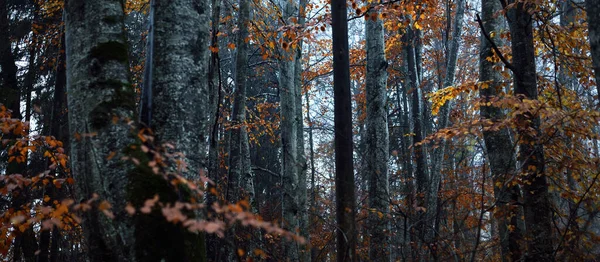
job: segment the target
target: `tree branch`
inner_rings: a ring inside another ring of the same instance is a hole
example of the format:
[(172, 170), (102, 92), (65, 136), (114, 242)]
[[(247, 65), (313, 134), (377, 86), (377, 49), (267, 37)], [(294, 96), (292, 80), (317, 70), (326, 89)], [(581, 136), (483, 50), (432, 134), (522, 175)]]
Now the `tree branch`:
[(515, 72), (515, 70), (512, 64), (505, 58), (501, 52), (498, 47), (488, 34), (485, 29), (480, 17), (477, 13), (476, 18), (476, 19), (482, 31), (482, 33), (487, 40), (492, 46), (492, 47), (497, 55), (499, 56), (500, 60), (504, 63), (507, 68), (514, 72)]

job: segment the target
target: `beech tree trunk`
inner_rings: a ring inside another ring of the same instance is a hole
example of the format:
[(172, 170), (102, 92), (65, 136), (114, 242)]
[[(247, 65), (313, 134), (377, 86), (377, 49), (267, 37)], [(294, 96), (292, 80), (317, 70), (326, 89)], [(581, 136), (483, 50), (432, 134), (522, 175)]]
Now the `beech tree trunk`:
[[(517, 115), (517, 131), (519, 135), (519, 150), (518, 159), (522, 167), (520, 171), (524, 174), (523, 183), (523, 204), (524, 208), (527, 245), (526, 259), (533, 261), (551, 261), (553, 257), (552, 230), (552, 213), (544, 162), (543, 146), (540, 142), (540, 117), (529, 112)], [(520, 2), (509, 1), (508, 4), (515, 4), (506, 11), (511, 35), (512, 63), (514, 79), (514, 94), (525, 99), (537, 100), (538, 96), (536, 67), (532, 25), (533, 21), (531, 13), (532, 4)]]
[[(290, 47), (291, 39), (287, 37), (283, 37), (283, 41), (287, 47), (280, 48), (280, 54), (282, 57), (279, 62), (279, 90), (281, 114), (281, 139), (283, 155), (282, 173), (283, 187), (283, 209), (284, 228), (292, 232), (299, 228), (298, 219), (300, 215), (300, 208), (298, 200), (298, 184), (299, 180), (298, 171), (300, 168), (297, 161), (298, 157), (298, 135), (296, 107), (295, 63), (296, 49)], [(298, 261), (299, 257), (299, 246), (295, 243), (291, 242), (287, 242), (285, 246), (285, 253), (287, 258), (291, 261)], [(289, 24), (297, 6), (293, 1), (282, 1), (283, 11), (283, 17)]]
[(387, 112), (387, 62), (385, 58), (385, 50), (383, 21), (379, 16), (379, 12), (374, 10), (368, 13), (372, 18), (374, 14), (376, 19), (368, 19), (365, 24), (366, 38), (367, 71), (366, 78), (366, 164), (364, 171), (368, 181), (368, 202), (369, 206), (367, 231), (369, 238), (369, 257), (371, 261), (390, 261), (390, 250), (389, 241), (390, 227), (388, 218), (390, 201), (388, 176), (389, 138)]
[(184, 153), (188, 171), (183, 173), (184, 177), (188, 179), (197, 179), (204, 166), (205, 151), (206, 147), (205, 138), (205, 129), (207, 117), (208, 91), (208, 71), (209, 21), (209, 6), (207, 0), (155, 0), (154, 19), (154, 43), (152, 89), (152, 128), (158, 141), (165, 143), (172, 143), (178, 151)]
[[(523, 251), (522, 226), (523, 222), (521, 218), (522, 211), (518, 203), (521, 196), (519, 185), (512, 186), (510, 181), (516, 174), (516, 158), (508, 127), (495, 131), (484, 128), (483, 134), (487, 156), (490, 166), (496, 202), (495, 216), (498, 220), (497, 224), (503, 261), (521, 261)], [(480, 89), (480, 95), (484, 103), (480, 108), (481, 117), (490, 120), (492, 124), (503, 120), (506, 116), (501, 108), (487, 104), (498, 100), (500, 92), (503, 88), (501, 83), (502, 77), (499, 71), (493, 68), (497, 63), (490, 62), (486, 58), (495, 56), (491, 44), (482, 34), (480, 38), (480, 56), (479, 80), (481, 84)], [(481, 18), (486, 32), (497, 32), (492, 39), (497, 45), (501, 40), (497, 34), (502, 28), (502, 20), (494, 15), (501, 9), (500, 1), (482, 1)]]
[[(90, 211), (82, 214), (82, 222), (90, 261), (133, 261), (133, 232), (128, 216), (124, 213), (128, 180), (129, 164), (121, 160), (123, 150), (133, 141), (130, 135), (130, 127), (127, 123), (127, 119), (132, 119), (135, 108), (135, 93), (130, 84), (127, 46), (125, 40), (123, 20), (124, 12), (122, 2), (115, 0), (67, 0), (65, 6), (67, 77), (70, 141), (71, 146), (70, 153), (71, 170), (76, 182), (76, 203), (85, 201), (97, 193), (101, 200), (108, 200), (116, 217), (111, 219), (96, 211)], [(113, 158), (107, 157), (112, 153), (117, 153)], [(113, 123), (114, 116), (120, 119)]]
[[(152, 4), (153, 26), (153, 41), (147, 46), (152, 47), (147, 53), (151, 73), (144, 81), (151, 84), (151, 117), (150, 126), (153, 130), (158, 144), (169, 143), (175, 147), (174, 151), (184, 153), (180, 158), (187, 165), (182, 170), (181, 175), (188, 180), (198, 179), (204, 170), (206, 145), (205, 137), (208, 97), (207, 91), (208, 85), (209, 6), (207, 0), (154, 0)], [(139, 214), (135, 217), (136, 256), (139, 261), (155, 260), (176, 261), (205, 261), (206, 251), (203, 233), (192, 233), (184, 226), (167, 222), (160, 211), (155, 211), (147, 215)], [(162, 202), (191, 201), (194, 196), (184, 191), (173, 188), (162, 178), (139, 169), (135, 171), (142, 174), (132, 175), (132, 185), (129, 193), (132, 203), (137, 206), (157, 194)], [(192, 220), (200, 214), (196, 210), (187, 214)], [(181, 167), (176, 163), (172, 163), (171, 171)], [(147, 165), (142, 158), (142, 165)]]
[[(302, 96), (303, 89), (302, 72), (302, 50), (303, 42), (300, 38), (298, 41), (298, 47), (296, 51), (294, 70), (295, 94), (295, 101), (297, 137), (298, 189), (298, 203), (300, 215), (299, 220), (299, 232), (307, 241), (309, 244), (310, 242), (308, 210), (307, 185), (307, 173), (308, 169), (304, 138), (304, 122)], [(298, 25), (304, 26), (306, 18), (306, 7), (309, 0), (299, 0), (298, 21)], [(300, 249), (299, 259), (302, 261), (310, 262), (311, 260), (310, 250), (307, 248), (311, 245), (307, 245)]]
[[(248, 136), (246, 129), (246, 95), (248, 63), (248, 46), (247, 42), (250, 14), (250, 6), (248, 0), (239, 0), (238, 25), (238, 29), (236, 63), (234, 101), (232, 116), (232, 124), (235, 126), (231, 129), (230, 162), (228, 179), (227, 200), (234, 203), (244, 199), (248, 200), (250, 205), (253, 201), (254, 196), (253, 179), (253, 174), (251, 169)], [(251, 239), (240, 239), (235, 237), (236, 249), (241, 249), (248, 252), (252, 251), (250, 247)], [(233, 231), (248, 230), (237, 226)]]

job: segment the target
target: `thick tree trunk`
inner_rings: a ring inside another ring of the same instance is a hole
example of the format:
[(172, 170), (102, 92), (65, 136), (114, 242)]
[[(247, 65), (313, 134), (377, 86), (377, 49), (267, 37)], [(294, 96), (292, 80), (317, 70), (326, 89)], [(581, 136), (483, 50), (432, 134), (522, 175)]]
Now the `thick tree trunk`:
[[(185, 162), (186, 166), (175, 166), (180, 164), (176, 162), (169, 172), (183, 167), (181, 173), (188, 180), (197, 180), (204, 170), (206, 145), (205, 138), (208, 96), (208, 53), (209, 33), (208, 22), (209, 12), (207, 0), (153, 0), (151, 8), (152, 33), (153, 38), (149, 44), (147, 68), (149, 73), (144, 80), (153, 95), (148, 98), (151, 105), (150, 111), (152, 119), (146, 122), (153, 129), (157, 143), (170, 143), (175, 147), (174, 151), (184, 153), (179, 159)], [(135, 220), (136, 256), (139, 261), (155, 260), (178, 261), (204, 261), (206, 253), (203, 233), (192, 233), (183, 226), (167, 222), (161, 213), (156, 211), (147, 215), (137, 215)], [(137, 172), (142, 174), (132, 174), (132, 184), (129, 194), (134, 205), (139, 205), (156, 194), (160, 196), (161, 201), (171, 203), (178, 201), (191, 201), (194, 196), (171, 187), (163, 179), (138, 168)], [(192, 211), (186, 215), (193, 219), (200, 215), (198, 211)], [(142, 158), (142, 165), (147, 165)]]
[[(89, 259), (93, 261), (133, 261), (133, 231), (124, 210), (125, 206), (129, 170), (121, 159), (121, 153), (132, 141), (130, 137), (130, 127), (127, 123), (128, 119), (132, 119), (135, 108), (135, 93), (129, 82), (127, 47), (125, 41), (123, 19), (124, 14), (122, 2), (114, 0), (68, 0), (65, 7), (67, 78), (69, 117), (69, 126), (71, 141), (71, 171), (75, 179), (77, 191), (76, 202), (86, 201), (94, 194), (111, 203), (115, 218), (111, 219), (96, 211), (85, 212), (82, 216), (82, 223), (87, 243)], [(113, 123), (113, 115), (120, 119)], [(107, 156), (116, 152), (116, 156), (112, 158)]]
[(585, 0), (585, 2), (589, 32), (589, 38), (591, 49), (592, 63), (595, 75), (597, 91), (600, 101), (600, 0)]
[[(497, 224), (503, 261), (520, 261), (523, 251), (521, 234), (523, 230), (521, 216), (522, 212), (517, 204), (520, 198), (520, 188), (509, 181), (516, 175), (516, 158), (508, 128), (505, 127), (496, 131), (485, 127), (483, 132), (488, 160), (489, 160), (496, 201), (495, 217), (497, 217)], [(503, 119), (505, 115), (501, 108), (487, 104), (496, 99), (502, 89), (500, 72), (493, 68), (496, 63), (491, 62), (487, 59), (494, 56), (492, 45), (482, 34), (480, 50), (480, 86), (480, 94), (484, 104), (480, 107), (481, 117), (492, 121), (492, 123), (497, 123)], [(500, 1), (483, 1), (482, 6), (481, 18), (486, 32), (499, 32), (502, 28), (502, 20), (494, 15), (501, 9)], [(495, 43), (500, 43), (501, 39), (497, 35), (492, 38)]]
[(336, 175), (335, 176), (336, 204), (337, 238), (336, 246), (337, 250), (337, 261), (342, 262), (356, 261), (356, 235), (355, 212), (355, 192), (353, 162), (352, 119), (352, 112), (350, 84), (349, 61), (348, 32), (347, 12), (346, 1), (338, 0), (331, 0), (331, 7), (333, 51), (334, 105), (334, 125), (335, 133), (334, 138)]
[(366, 78), (366, 109), (367, 113), (366, 122), (366, 166), (365, 170), (368, 183), (368, 197), (369, 211), (367, 231), (369, 239), (369, 257), (371, 261), (390, 261), (390, 250), (389, 241), (390, 227), (388, 218), (390, 201), (389, 196), (388, 168), (389, 150), (389, 135), (387, 123), (387, 62), (385, 58), (385, 50), (383, 21), (379, 17), (379, 11), (370, 11), (369, 16), (375, 15), (377, 19), (368, 19), (365, 24), (366, 36), (367, 71)]
[(186, 179), (197, 179), (204, 166), (205, 150), (205, 131), (207, 112), (208, 73), (209, 17), (209, 8), (207, 0), (155, 0), (154, 18), (155, 22), (154, 31), (153, 75), (152, 86), (152, 127), (158, 141), (172, 143), (178, 151), (184, 153), (188, 171), (183, 174)]
[[(539, 142), (540, 132), (540, 117), (527, 112), (517, 116), (517, 129), (519, 136), (519, 152), (518, 159), (522, 167), (521, 171), (524, 175), (523, 182), (523, 202), (524, 208), (527, 245), (526, 259), (533, 261), (549, 261), (553, 260), (552, 227), (552, 213), (544, 162), (543, 145)], [(516, 4), (508, 9), (507, 14), (511, 35), (512, 63), (514, 79), (514, 94), (525, 99), (530, 99), (534, 100), (538, 98), (536, 66), (532, 24), (533, 20), (531, 13), (532, 4), (509, 1), (509, 4)]]

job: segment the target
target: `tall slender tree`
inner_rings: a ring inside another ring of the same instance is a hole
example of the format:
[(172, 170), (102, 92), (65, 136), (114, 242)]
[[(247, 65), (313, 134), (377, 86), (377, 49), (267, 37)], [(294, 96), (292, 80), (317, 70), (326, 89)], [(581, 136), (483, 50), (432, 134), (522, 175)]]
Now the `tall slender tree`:
[(355, 193), (353, 159), (351, 90), (350, 85), (348, 31), (347, 12), (346, 1), (338, 0), (331, 0), (332, 37), (333, 43), (332, 49), (333, 59), (334, 99), (334, 129), (335, 165), (336, 169), (335, 180), (336, 202), (337, 237), (336, 245), (338, 262), (356, 261), (356, 233), (355, 210)]
[[(513, 185), (509, 182), (516, 174), (516, 157), (510, 135), (510, 130), (506, 127), (496, 130), (487, 126), (483, 132), (486, 150), (492, 176), (497, 209), (495, 213), (498, 219), (497, 224), (503, 261), (520, 261), (523, 253), (522, 224), (520, 208), (518, 204), (521, 195), (519, 185)], [(497, 101), (502, 89), (500, 72), (493, 67), (498, 63), (489, 62), (497, 60), (492, 59), (495, 55), (491, 43), (483, 33), (499, 32), (502, 28), (502, 19), (494, 14), (502, 9), (499, 1), (482, 1), (481, 18), (484, 31), (481, 36), (479, 68), (480, 94), (483, 100), (483, 104), (480, 108), (481, 117), (491, 120), (491, 124), (496, 124), (506, 116), (501, 108), (491, 105), (492, 101)], [(487, 35), (495, 43), (501, 43), (498, 34), (494, 33), (494, 37)]]
[[(527, 112), (517, 115), (517, 126), (519, 149), (518, 159), (523, 177), (523, 200), (527, 245), (526, 259), (533, 261), (551, 261), (553, 257), (552, 224), (552, 212), (545, 169), (543, 146), (540, 142), (540, 117), (532, 112)], [(532, 9), (536, 6), (532, 2), (508, 1), (506, 6), (507, 10), (506, 15), (510, 29), (511, 36), (512, 62), (511, 66), (514, 80), (514, 94), (525, 100), (536, 100), (538, 97), (537, 76), (536, 72)]]
[(389, 221), (387, 217), (389, 213), (389, 189), (388, 174), (389, 138), (387, 114), (387, 63), (385, 57), (384, 29), (382, 20), (377, 9), (373, 9), (367, 15), (372, 18), (365, 22), (367, 62), (366, 69), (366, 114), (366, 166), (365, 170), (368, 181), (369, 215), (369, 223), (367, 231), (369, 235), (369, 260), (374, 261), (390, 261), (389, 236)]
[[(284, 34), (282, 36), (282, 47), (279, 49), (281, 58), (279, 62), (279, 92), (281, 112), (281, 128), (282, 158), (283, 162), (282, 166), (283, 200), (283, 216), (285, 228), (293, 232), (299, 228), (298, 219), (300, 212), (300, 208), (298, 200), (298, 171), (300, 168), (298, 165), (298, 147), (297, 145), (298, 137), (296, 106), (295, 66), (296, 48), (291, 48), (292, 38)], [(293, 1), (281, 1), (283, 9), (283, 17), (286, 23), (291, 23), (298, 5)], [(286, 244), (285, 253), (288, 259), (296, 262), (299, 258), (299, 248), (297, 244), (291, 242)]]

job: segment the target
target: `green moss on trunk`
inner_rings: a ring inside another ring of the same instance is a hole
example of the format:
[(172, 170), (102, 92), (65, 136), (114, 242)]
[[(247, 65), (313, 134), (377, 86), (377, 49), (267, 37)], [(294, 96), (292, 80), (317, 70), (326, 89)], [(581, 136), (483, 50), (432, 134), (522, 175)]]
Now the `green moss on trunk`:
[(109, 41), (107, 42), (98, 44), (98, 45), (91, 49), (90, 54), (92, 58), (96, 58), (102, 63), (113, 60), (123, 63), (128, 64), (128, 51), (126, 43), (122, 42), (114, 41)]

